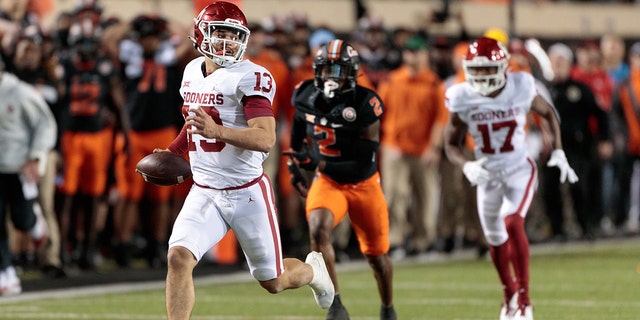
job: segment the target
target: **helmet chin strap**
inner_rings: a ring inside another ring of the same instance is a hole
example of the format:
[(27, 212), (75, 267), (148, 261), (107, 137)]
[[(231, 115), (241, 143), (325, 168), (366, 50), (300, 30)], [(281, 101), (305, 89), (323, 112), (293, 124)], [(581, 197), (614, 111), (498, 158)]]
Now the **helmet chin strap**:
[(336, 81), (332, 80), (328, 80), (324, 82), (324, 90), (323, 92), (325, 97), (329, 99), (333, 98), (335, 95), (335, 90), (339, 89), (339, 85)]

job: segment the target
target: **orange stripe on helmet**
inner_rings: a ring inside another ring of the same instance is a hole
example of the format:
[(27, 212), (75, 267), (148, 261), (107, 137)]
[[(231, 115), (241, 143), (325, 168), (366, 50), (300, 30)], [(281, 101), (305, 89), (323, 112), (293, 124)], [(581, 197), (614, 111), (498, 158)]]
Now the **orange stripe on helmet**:
[(337, 60), (340, 58), (340, 54), (343, 42), (342, 40), (332, 40), (328, 45), (328, 60), (332, 61), (333, 60)]

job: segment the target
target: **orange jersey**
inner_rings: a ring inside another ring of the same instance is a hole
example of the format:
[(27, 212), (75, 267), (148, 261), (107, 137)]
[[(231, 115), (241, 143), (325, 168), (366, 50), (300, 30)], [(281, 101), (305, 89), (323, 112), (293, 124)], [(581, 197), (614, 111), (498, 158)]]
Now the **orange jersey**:
[(411, 75), (408, 68), (402, 67), (390, 73), (389, 81), (382, 82), (378, 91), (386, 107), (385, 113), (382, 119), (382, 144), (398, 148), (405, 153), (420, 156), (429, 146), (432, 129), (435, 124), (440, 124), (443, 128), (447, 123), (448, 114), (444, 102), (444, 85), (436, 74), (430, 70), (426, 70), (416, 75)]

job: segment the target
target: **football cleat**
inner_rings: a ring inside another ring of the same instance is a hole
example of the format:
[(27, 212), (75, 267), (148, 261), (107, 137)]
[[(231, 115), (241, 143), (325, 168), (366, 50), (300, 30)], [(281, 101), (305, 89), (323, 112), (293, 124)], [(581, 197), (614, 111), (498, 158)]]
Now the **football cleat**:
[(325, 320), (350, 320), (350, 317), (346, 309), (340, 300), (339, 295), (335, 295), (334, 300), (330, 307)]
[(313, 277), (309, 285), (313, 293), (316, 302), (321, 308), (326, 309), (330, 307), (333, 302), (335, 294), (335, 290), (324, 261), (322, 254), (318, 252), (312, 251), (307, 256), (305, 262), (311, 266), (313, 270)]
[(383, 320), (397, 320), (397, 316), (394, 308), (392, 304), (391, 306), (384, 307), (386, 306), (381, 306), (380, 313), (380, 319)]
[(518, 308), (518, 293), (514, 293), (511, 298), (507, 301), (504, 301), (501, 308), (499, 320), (514, 320), (513, 316)]
[(14, 266), (10, 266), (0, 272), (0, 296), (8, 296), (17, 295), (21, 293), (22, 289), (20, 280), (17, 275)]
[(533, 315), (532, 306), (530, 305), (520, 305), (515, 311), (513, 317), (510, 319), (515, 320), (534, 320)]

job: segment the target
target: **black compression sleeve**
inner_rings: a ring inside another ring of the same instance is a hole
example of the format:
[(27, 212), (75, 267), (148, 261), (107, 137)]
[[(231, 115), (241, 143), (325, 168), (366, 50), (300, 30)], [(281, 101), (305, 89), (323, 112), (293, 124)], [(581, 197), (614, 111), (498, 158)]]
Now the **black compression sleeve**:
[(290, 144), (292, 149), (296, 151), (300, 151), (303, 145), (303, 143), (306, 137), (306, 124), (303, 113), (296, 112), (293, 117), (291, 133), (291, 139)]

